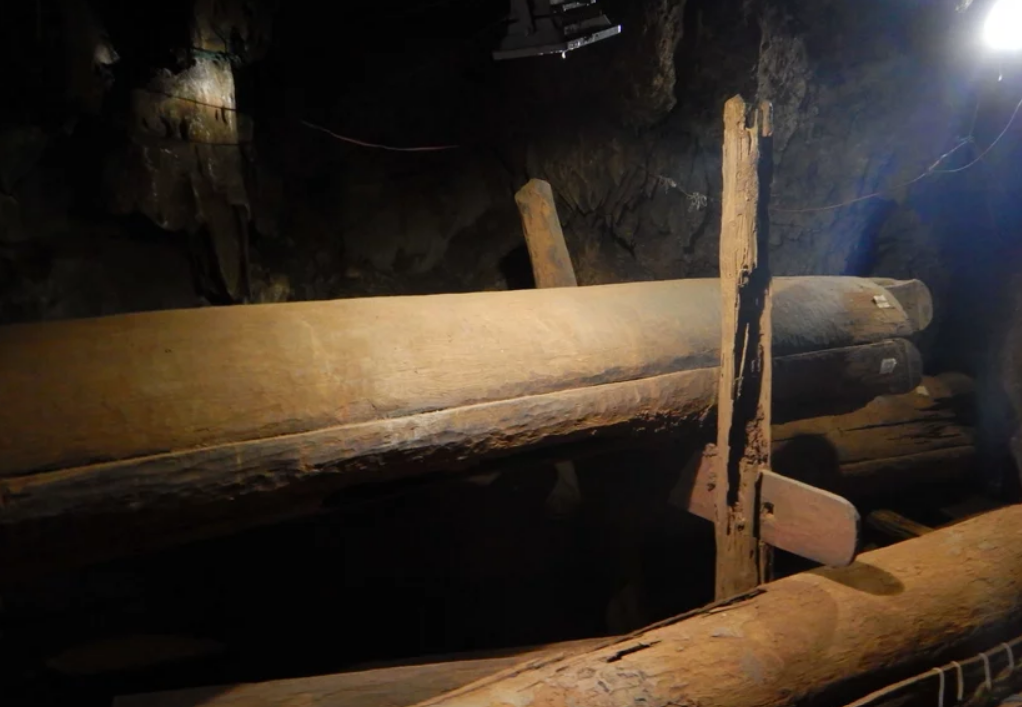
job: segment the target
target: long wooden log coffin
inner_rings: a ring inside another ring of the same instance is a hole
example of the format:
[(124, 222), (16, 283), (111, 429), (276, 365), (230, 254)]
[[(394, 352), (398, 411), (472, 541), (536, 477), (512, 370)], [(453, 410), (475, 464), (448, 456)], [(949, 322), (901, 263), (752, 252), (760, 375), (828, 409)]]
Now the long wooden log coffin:
[[(717, 280), (690, 280), (569, 289), (370, 299), (173, 311), (0, 328), (0, 525), (54, 517), (192, 504), (317, 483), (329, 487), (459, 467), (511, 453), (592, 436), (700, 424), (713, 407), (720, 335), (719, 288)], [(878, 394), (910, 391), (920, 380), (919, 355), (906, 339), (928, 324), (929, 294), (920, 283), (877, 283), (859, 278), (797, 278), (777, 280), (774, 329), (778, 407), (803, 417), (844, 404), (861, 405)]]

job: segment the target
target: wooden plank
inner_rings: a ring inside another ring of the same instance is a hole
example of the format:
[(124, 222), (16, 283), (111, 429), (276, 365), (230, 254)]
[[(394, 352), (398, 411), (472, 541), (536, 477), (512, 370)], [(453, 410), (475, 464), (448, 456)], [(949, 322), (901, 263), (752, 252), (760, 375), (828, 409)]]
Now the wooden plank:
[(747, 591), (769, 579), (770, 550), (760, 542), (760, 473), (770, 468), (770, 438), (772, 387), (772, 293), (768, 259), (768, 222), (771, 107), (766, 103), (751, 108), (737, 95), (725, 104), (724, 121), (722, 223), (720, 245), (720, 270), (722, 301), (722, 336), (718, 404), (717, 471), (715, 475), (716, 597), (721, 599)]
[(729, 606), (718, 607), (684, 620), (666, 622), (599, 649), (537, 667), (523, 666), (422, 704), (432, 707), (478, 707), (482, 705), (521, 705), (609, 707), (697, 704), (701, 707), (787, 707), (810, 704), (842, 704), (903, 676), (976, 651), (976, 637), (1004, 631), (1022, 622), (1022, 506), (1015, 506), (911, 540), (865, 554), (852, 566), (839, 569), (822, 569), (781, 579)]
[[(845, 498), (769, 471), (762, 471), (758, 481), (760, 486), (759, 501), (762, 508), (760, 519), (760, 538), (763, 542), (825, 565), (837, 567), (847, 566), (853, 562), (857, 551), (860, 520), (856, 508)], [(712, 522), (716, 515), (715, 492), (717, 469), (716, 450), (712, 449), (700, 457), (688, 498), (683, 498), (684, 494), (672, 494), (672, 502), (681, 501), (689, 512)]]
[(532, 179), (516, 195), (516, 202), (520, 212), (537, 288), (542, 289), (564, 287), (574, 287), (578, 284), (564, 237), (550, 184), (544, 180)]
[(307, 707), (405, 707), (437, 696), (523, 663), (534, 664), (544, 660), (558, 659), (605, 644), (608, 638), (577, 641), (515, 651), (507, 651), (496, 657), (455, 656), (438, 662), (380, 668), (330, 675), (247, 684), (218, 686), (117, 697), (112, 707), (287, 707), (293, 705)]

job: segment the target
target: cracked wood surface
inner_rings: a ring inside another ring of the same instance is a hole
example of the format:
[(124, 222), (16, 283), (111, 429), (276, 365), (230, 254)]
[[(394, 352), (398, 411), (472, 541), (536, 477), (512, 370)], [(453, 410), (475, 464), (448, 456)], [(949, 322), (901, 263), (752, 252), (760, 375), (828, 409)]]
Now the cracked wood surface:
[(849, 568), (820, 570), (792, 576), (763, 586), (761, 593), (738, 603), (639, 633), (604, 648), (532, 668), (516, 669), (423, 703), (422, 707), (561, 707), (572, 705), (608, 707), (699, 705), (703, 707), (786, 707), (812, 700), (843, 699), (889, 683), (891, 676), (974, 653), (978, 641), (997, 642), (993, 635), (1019, 625), (1022, 617), (1022, 506), (1013, 506), (883, 549), (863, 554)]

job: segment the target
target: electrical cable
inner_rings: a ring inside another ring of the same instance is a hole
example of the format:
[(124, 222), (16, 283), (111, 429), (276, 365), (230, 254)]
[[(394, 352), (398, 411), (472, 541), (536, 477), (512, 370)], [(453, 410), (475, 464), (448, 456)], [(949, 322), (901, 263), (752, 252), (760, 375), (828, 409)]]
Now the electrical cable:
[(1022, 100), (1020, 100), (1015, 109), (1008, 123), (991, 145), (978, 156), (978, 157), (968, 164), (962, 167), (950, 170), (938, 170), (937, 173), (942, 174), (952, 174), (962, 172), (974, 166), (980, 162), (996, 147), (1009, 131), (1022, 108)]
[(1012, 127), (1022, 107), (1021, 98), (1007, 124), (994, 141), (975, 159), (963, 167), (953, 169), (943, 170), (937, 168), (953, 154), (966, 145), (973, 142), (972, 137), (963, 140), (954, 148), (943, 155), (921, 174), (912, 180), (847, 201), (825, 206), (800, 209), (789, 209), (771, 206), (770, 210), (779, 213), (790, 213), (794, 214), (822, 212), (835, 210), (883, 196), (892, 192), (906, 188), (936, 174), (954, 174), (963, 172), (973, 167), (987, 157), (990, 153), (1000, 142)]
[(363, 147), (396, 152), (415, 153), (449, 151), (450, 150), (459, 149), (460, 145), (448, 145), (405, 147), (399, 147), (382, 144), (372, 143), (341, 135), (319, 125), (310, 122), (302, 119), (301, 124), (311, 129), (322, 132), (340, 141)]

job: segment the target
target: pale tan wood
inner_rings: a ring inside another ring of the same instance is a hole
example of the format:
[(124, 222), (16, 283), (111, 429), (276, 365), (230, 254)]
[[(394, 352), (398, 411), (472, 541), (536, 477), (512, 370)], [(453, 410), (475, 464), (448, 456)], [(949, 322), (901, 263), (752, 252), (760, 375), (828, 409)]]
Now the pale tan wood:
[[(712, 279), (578, 288), (298, 303), (161, 312), (0, 328), (0, 477), (270, 438), (596, 385), (640, 379), (717, 365), (720, 335), (718, 282)], [(778, 282), (777, 355), (868, 343), (914, 333), (902, 309), (877, 310), (871, 298), (887, 291), (866, 280), (851, 278), (807, 278)]]
[[(858, 545), (860, 517), (856, 509), (848, 500), (834, 494), (764, 469), (759, 477), (760, 526), (758, 536), (762, 542), (824, 565), (836, 567), (848, 566), (854, 560)], [(672, 493), (672, 502), (698, 516), (715, 523), (716, 448), (711, 446), (700, 458), (694, 481), (686, 493)], [(827, 528), (822, 534), (819, 528)]]
[(518, 705), (620, 707), (695, 704), (705, 707), (787, 707), (804, 704), (843, 704), (914, 670), (924, 670), (975, 647), (976, 636), (1017, 624), (1022, 617), (1022, 506), (1014, 506), (905, 542), (861, 555), (850, 568), (817, 570), (764, 585), (759, 594), (697, 616), (640, 632), (609, 646), (538, 667), (523, 666), (422, 704), (432, 707), (479, 707), (483, 705)]
[(971, 425), (974, 403), (973, 382), (957, 373), (939, 376), (923, 378), (919, 386), (902, 395), (886, 395), (878, 397), (862, 408), (846, 414), (791, 421), (773, 427), (773, 464), (776, 471), (796, 477), (835, 492), (862, 496), (879, 491), (887, 493), (928, 481), (943, 481), (964, 475), (976, 464), (975, 432)]
[(267, 707), (342, 707), (405, 707), (443, 694), (522, 663), (556, 659), (605, 644), (608, 639), (590, 639), (502, 653), (495, 657), (456, 656), (442, 661), (374, 669), (330, 675), (249, 684), (227, 685), (119, 697), (114, 700), (113, 707)]
[(763, 173), (770, 160), (771, 109), (768, 103), (750, 108), (740, 96), (735, 96), (724, 105), (723, 185), (720, 260), (722, 334), (718, 405), (717, 468), (714, 479), (716, 498), (716, 595), (719, 600), (751, 589), (769, 578), (770, 549), (759, 541), (759, 482), (761, 472), (770, 468), (770, 438), (772, 386), (772, 292), (767, 257), (768, 246), (766, 208), (769, 201), (769, 175)]
[(537, 288), (574, 287), (578, 284), (564, 237), (550, 184), (544, 180), (532, 179), (516, 195), (516, 202), (520, 212)]
[[(211, 536), (317, 512), (325, 495), (352, 485), (477, 468), (512, 470), (545, 459), (552, 461), (606, 449), (667, 442), (672, 435), (702, 435), (715, 403), (717, 368), (704, 368), (691, 371), (337, 427), (301, 434), (183, 451), (0, 480), (5, 505), (0, 511), (0, 564), (5, 568), (0, 582), (62, 566), (92, 562)], [(908, 392), (919, 384), (918, 353), (906, 340), (895, 341), (781, 357), (775, 361), (777, 409), (795, 414), (807, 409), (839, 409), (879, 395)], [(899, 362), (891, 374), (876, 375), (881, 361), (893, 359)], [(900, 475), (893, 473), (877, 479), (885, 484), (896, 484)], [(817, 383), (806, 387), (807, 376)], [(515, 455), (530, 453), (527, 461)]]

